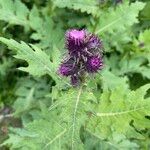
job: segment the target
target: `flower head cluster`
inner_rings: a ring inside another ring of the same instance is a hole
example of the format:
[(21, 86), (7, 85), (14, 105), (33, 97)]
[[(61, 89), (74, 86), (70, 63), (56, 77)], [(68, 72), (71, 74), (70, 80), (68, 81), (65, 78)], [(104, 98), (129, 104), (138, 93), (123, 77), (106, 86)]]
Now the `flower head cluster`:
[(72, 85), (78, 85), (85, 73), (95, 73), (102, 69), (103, 64), (102, 55), (102, 43), (100, 39), (96, 36), (93, 34), (89, 33), (85, 30), (81, 30), (71, 29), (66, 32), (66, 44), (65, 44), (68, 51), (68, 55), (66, 59), (62, 62), (59, 68), (59, 73), (63, 76), (70, 76)]

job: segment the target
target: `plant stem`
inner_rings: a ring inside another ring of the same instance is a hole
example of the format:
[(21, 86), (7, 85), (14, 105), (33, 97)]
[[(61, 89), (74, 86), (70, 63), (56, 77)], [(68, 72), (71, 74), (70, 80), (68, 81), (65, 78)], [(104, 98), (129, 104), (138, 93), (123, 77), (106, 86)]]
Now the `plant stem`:
[(73, 119), (72, 130), (72, 147), (71, 145), (72, 149), (73, 150), (74, 148), (74, 139), (75, 129), (76, 121), (76, 117), (77, 109), (79, 104), (80, 98), (82, 91), (83, 86), (80, 86), (79, 90), (76, 101), (73, 115)]

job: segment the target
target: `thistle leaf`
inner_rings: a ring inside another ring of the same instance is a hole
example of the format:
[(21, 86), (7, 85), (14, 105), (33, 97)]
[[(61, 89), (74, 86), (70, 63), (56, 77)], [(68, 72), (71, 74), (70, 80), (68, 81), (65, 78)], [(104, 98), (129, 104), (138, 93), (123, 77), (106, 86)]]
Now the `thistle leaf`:
[(92, 14), (94, 16), (95, 16), (99, 13), (96, 13), (99, 11), (98, 2), (95, 0), (90, 1), (92, 0), (70, 0), (72, 1), (68, 0), (56, 0), (53, 2), (55, 6), (62, 8), (65, 8), (66, 7), (70, 9), (79, 10), (82, 12), (87, 12), (85, 13)]
[(53, 64), (50, 60), (47, 54), (37, 47), (33, 45), (30, 46), (23, 42), (21, 42), (19, 43), (11, 39), (2, 38), (1, 36), (0, 41), (7, 45), (9, 49), (15, 50), (16, 54), (14, 57), (18, 59), (25, 60), (28, 64), (28, 66), (26, 67), (19, 67), (19, 69), (23, 71), (28, 72), (31, 74), (35, 76), (41, 76), (47, 74), (51, 75), (55, 80), (56, 78), (56, 74), (55, 76), (56, 71), (54, 67), (53, 68)]

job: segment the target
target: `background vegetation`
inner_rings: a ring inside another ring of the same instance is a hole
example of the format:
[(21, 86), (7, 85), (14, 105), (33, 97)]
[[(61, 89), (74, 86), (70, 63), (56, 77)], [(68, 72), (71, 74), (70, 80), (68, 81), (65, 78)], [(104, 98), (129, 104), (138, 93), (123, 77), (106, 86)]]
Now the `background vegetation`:
[[(83, 0), (0, 0), (0, 103), (0, 149), (5, 150), (9, 149), (14, 150), (68, 150), (72, 149), (79, 150), (83, 149), (88, 150), (146, 150), (150, 149), (150, 86), (150, 4), (149, 0)], [(66, 30), (71, 28), (85, 29), (96, 34), (102, 39), (105, 50), (104, 57), (104, 69), (94, 76), (89, 76), (82, 87), (73, 88), (69, 83), (69, 79), (61, 78), (57, 73), (58, 67), (65, 52), (64, 45), (64, 35)]]

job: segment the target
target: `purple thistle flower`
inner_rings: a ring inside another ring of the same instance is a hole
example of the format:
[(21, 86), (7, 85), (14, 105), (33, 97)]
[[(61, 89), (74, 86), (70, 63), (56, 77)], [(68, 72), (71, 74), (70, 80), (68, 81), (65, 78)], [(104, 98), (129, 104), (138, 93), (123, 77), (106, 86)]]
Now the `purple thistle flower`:
[(60, 66), (59, 69), (59, 73), (63, 76), (67, 76), (72, 75), (77, 71), (77, 67), (74, 63), (74, 61), (75, 63), (74, 58), (69, 58), (68, 60), (64, 60)]
[(101, 69), (102, 69), (103, 63), (103, 62), (100, 56), (93, 56), (89, 58), (88, 59), (86, 65), (87, 72), (92, 73), (96, 72)]
[(66, 47), (68, 50), (68, 59), (63, 61), (60, 66), (59, 71), (59, 73), (63, 76), (69, 76), (71, 79), (71, 83), (74, 87), (75, 86), (84, 81), (84, 77), (86, 72), (89, 73), (95, 73), (102, 69), (103, 64), (102, 55), (102, 43), (100, 39), (95, 35), (87, 32), (88, 31), (83, 30), (71, 29), (66, 32)]
[(70, 55), (78, 57), (80, 54), (80, 53), (84, 47), (84, 41), (86, 34), (85, 30), (81, 30), (80, 32), (80, 30), (72, 29), (73, 30), (68, 30), (66, 33), (66, 47), (69, 51), (69, 53)]
[(80, 45), (83, 41), (84, 43), (85, 34), (85, 30), (81, 30), (80, 32), (80, 30), (72, 29), (73, 30), (68, 30), (66, 34), (67, 37), (69, 41), (75, 42), (73, 43), (76, 45)]
[(92, 34), (92, 35), (89, 36), (87, 40), (87, 48), (90, 49), (101, 49), (102, 47), (102, 43), (100, 39), (96, 36)]
[(61, 64), (60, 68), (59, 69), (59, 73), (63, 76), (69, 76), (70, 75), (71, 67), (68, 66), (64, 64)]

